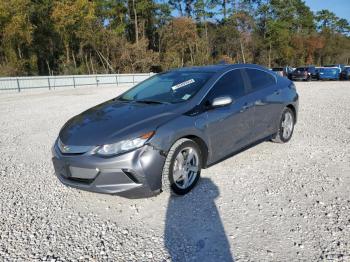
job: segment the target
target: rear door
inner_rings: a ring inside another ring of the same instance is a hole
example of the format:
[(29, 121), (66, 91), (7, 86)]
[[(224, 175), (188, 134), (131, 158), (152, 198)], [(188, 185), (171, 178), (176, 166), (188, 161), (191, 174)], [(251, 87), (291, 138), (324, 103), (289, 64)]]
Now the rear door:
[(281, 103), (282, 99), (282, 91), (277, 84), (277, 78), (273, 75), (267, 72), (258, 69), (246, 68), (243, 73), (249, 84), (247, 97), (248, 95), (254, 106), (254, 114), (253, 137), (254, 141), (261, 139), (270, 135), (276, 132), (277, 121), (279, 121), (280, 114), (283, 106)]
[(240, 148), (251, 140), (252, 136), (252, 130), (254, 114), (253, 103), (245, 97), (246, 87), (242, 73), (240, 69), (235, 69), (224, 74), (213, 87), (203, 101), (203, 103), (209, 105), (216, 97), (229, 96), (233, 99), (233, 103), (227, 106), (206, 110), (207, 120), (206, 130), (212, 152), (211, 151), (212, 162), (216, 161), (224, 157), (230, 153)]

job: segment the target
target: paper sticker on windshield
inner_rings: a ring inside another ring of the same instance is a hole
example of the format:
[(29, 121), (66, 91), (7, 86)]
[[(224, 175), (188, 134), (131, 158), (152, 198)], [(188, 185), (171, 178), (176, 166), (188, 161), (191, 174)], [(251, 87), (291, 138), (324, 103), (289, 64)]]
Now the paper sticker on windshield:
[(188, 80), (184, 82), (183, 82), (171, 87), (173, 91), (178, 90), (176, 89), (184, 87), (195, 82), (195, 80), (193, 79), (189, 79), (191, 80)]

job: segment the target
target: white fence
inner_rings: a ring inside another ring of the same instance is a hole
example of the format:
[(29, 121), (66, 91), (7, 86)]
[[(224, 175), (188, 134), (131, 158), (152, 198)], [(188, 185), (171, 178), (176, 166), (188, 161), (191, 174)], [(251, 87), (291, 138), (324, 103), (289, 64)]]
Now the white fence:
[(30, 89), (45, 88), (50, 90), (62, 87), (72, 87), (87, 86), (92, 85), (96, 86), (113, 84), (114, 85), (135, 84), (144, 80), (151, 76), (154, 73), (141, 73), (139, 74), (104, 74), (94, 75), (75, 75), (53, 76), (45, 76), (23, 77), (8, 77), (0, 78), (0, 90), (14, 90), (19, 92), (24, 89)]

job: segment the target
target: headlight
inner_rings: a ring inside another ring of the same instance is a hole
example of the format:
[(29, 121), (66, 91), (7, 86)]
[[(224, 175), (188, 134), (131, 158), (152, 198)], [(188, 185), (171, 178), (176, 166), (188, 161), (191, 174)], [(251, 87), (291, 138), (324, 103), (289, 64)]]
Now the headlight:
[(97, 148), (96, 153), (103, 156), (110, 156), (120, 154), (125, 152), (130, 151), (143, 146), (147, 140), (151, 138), (154, 134), (156, 132), (152, 131), (133, 139), (128, 140), (124, 140), (113, 144), (109, 144), (103, 145)]

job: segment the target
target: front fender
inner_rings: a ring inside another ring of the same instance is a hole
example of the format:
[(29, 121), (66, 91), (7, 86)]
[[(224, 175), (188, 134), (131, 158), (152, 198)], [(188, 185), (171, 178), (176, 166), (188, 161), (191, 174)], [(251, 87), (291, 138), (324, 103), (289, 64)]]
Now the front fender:
[(160, 150), (166, 155), (170, 149), (173, 144), (179, 139), (184, 137), (193, 136), (198, 137), (204, 141), (208, 148), (209, 142), (206, 132), (206, 123), (207, 115), (205, 113), (195, 116), (181, 115), (159, 127), (156, 131), (156, 135), (150, 140), (150, 144), (156, 148)]

